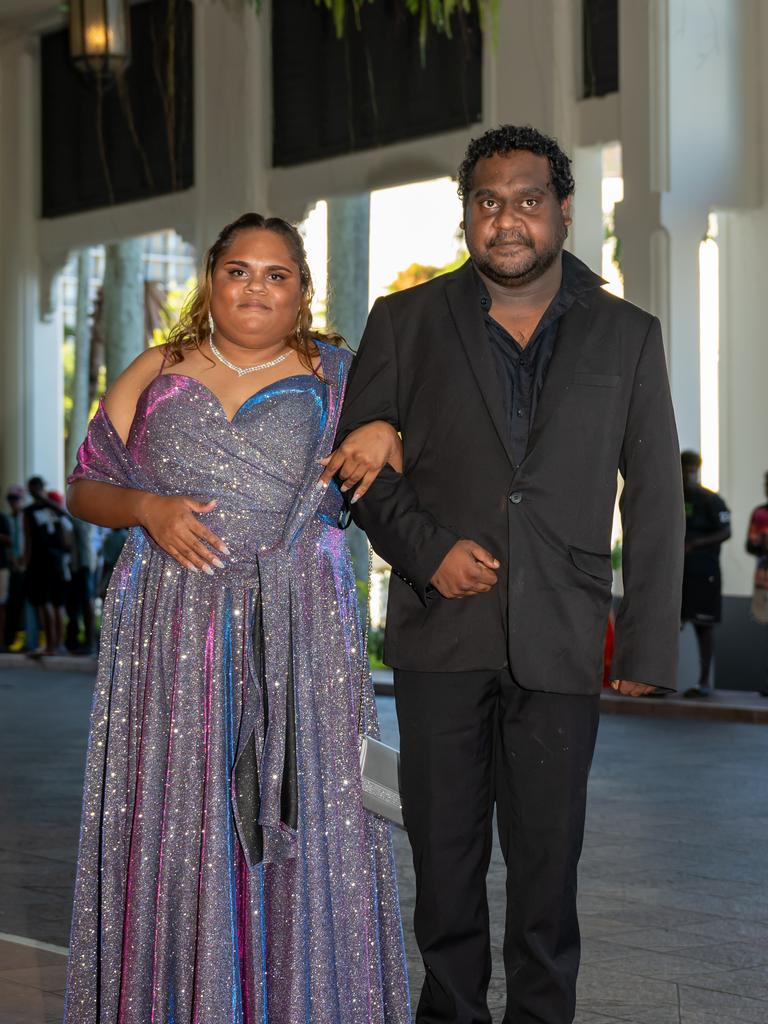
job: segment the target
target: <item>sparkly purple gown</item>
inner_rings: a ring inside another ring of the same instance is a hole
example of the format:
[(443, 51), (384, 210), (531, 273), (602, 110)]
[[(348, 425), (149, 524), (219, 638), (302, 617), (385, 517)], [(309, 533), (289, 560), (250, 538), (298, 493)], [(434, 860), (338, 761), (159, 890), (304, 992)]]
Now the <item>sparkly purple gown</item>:
[(401, 925), (388, 825), (361, 808), (358, 733), (362, 684), (364, 728), (376, 734), (375, 708), (369, 676), (363, 669), (354, 575), (338, 520), (339, 492), (317, 488), (318, 459), (331, 451), (350, 355), (320, 343), (324, 383), (309, 375), (293, 376), (266, 387), (246, 401), (230, 423), (217, 399), (203, 384), (180, 373), (164, 373), (149, 384), (139, 401), (127, 445), (122, 444), (102, 406), (91, 424), (73, 477), (218, 501), (204, 520), (228, 545), (232, 557), (213, 577), (183, 569), (138, 528), (132, 529), (107, 593), (90, 736), (70, 953), (65, 1024), (403, 1024), (410, 1019)]

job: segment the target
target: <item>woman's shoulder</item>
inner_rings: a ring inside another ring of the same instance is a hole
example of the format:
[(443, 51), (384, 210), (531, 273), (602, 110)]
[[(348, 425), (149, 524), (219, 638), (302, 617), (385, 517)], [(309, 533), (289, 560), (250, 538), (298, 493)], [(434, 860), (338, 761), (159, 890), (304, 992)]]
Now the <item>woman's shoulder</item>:
[(315, 344), (317, 345), (322, 363), (327, 366), (340, 367), (346, 372), (351, 364), (355, 354), (349, 349), (341, 347), (323, 340), (320, 338), (315, 338)]
[(141, 353), (119, 376), (110, 387), (104, 397), (104, 406), (108, 416), (121, 438), (125, 443), (134, 416), (138, 399), (151, 381), (161, 373), (167, 357), (164, 346), (155, 346)]

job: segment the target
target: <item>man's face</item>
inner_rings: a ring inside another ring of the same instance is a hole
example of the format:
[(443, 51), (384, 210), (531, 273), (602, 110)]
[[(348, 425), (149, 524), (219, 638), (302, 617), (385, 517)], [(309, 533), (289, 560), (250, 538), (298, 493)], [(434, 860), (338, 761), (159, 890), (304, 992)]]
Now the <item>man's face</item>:
[(508, 287), (520, 286), (535, 280), (551, 267), (559, 256), (571, 222), (569, 197), (560, 203), (552, 186), (549, 159), (526, 150), (515, 150), (507, 154), (481, 158), (475, 166), (471, 189), (467, 197), (463, 225), (468, 249), (476, 267), (495, 283)]
[(685, 462), (682, 466), (682, 471), (684, 488), (691, 489), (699, 485), (700, 479), (700, 467), (695, 464)]

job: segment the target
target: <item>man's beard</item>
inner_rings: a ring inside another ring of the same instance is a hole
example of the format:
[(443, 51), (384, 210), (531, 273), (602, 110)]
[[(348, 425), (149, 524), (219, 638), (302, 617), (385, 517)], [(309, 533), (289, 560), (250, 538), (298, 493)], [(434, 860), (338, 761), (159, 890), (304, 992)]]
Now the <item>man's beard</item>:
[[(477, 269), (496, 284), (508, 287), (519, 287), (534, 281), (544, 274), (555, 262), (559, 257), (568, 232), (565, 223), (561, 222), (551, 244), (545, 248), (537, 251), (530, 240), (514, 232), (496, 235), (488, 243), (483, 253), (469, 252)], [(516, 266), (506, 269), (494, 262), (492, 256), (494, 246), (501, 242), (514, 242), (527, 249)]]

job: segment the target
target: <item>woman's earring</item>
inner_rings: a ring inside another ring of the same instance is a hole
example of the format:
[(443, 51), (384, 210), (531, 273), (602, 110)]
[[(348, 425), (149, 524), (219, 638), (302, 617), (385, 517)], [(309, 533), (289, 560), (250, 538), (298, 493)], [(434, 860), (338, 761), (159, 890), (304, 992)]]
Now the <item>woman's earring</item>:
[(209, 310), (208, 316), (209, 338), (213, 339), (214, 333), (214, 323), (212, 314)]

